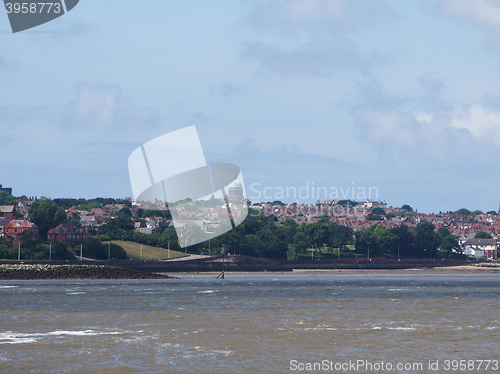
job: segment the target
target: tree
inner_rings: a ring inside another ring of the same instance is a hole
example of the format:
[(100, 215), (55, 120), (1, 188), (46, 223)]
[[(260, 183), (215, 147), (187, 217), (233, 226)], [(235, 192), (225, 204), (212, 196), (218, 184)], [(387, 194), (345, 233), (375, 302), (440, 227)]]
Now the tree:
[(329, 242), (327, 244), (335, 248), (339, 248), (340, 252), (343, 248), (343, 247), (352, 242), (353, 236), (354, 236), (354, 232), (352, 228), (332, 222), (328, 227), (330, 234)]
[(28, 214), (32, 222), (38, 226), (38, 231), (41, 239), (45, 240), (47, 236), (47, 232), (51, 229), (64, 222), (68, 219), (63, 209), (56, 204), (52, 201), (48, 199), (40, 200), (33, 203), (30, 208)]
[(38, 233), (34, 231), (30, 230), (25, 230), (20, 234), (21, 241), (20, 245), (21, 249), (21, 254), (23, 258), (28, 258), (29, 260), (33, 260), (34, 255), (36, 251), (35, 250), (36, 245), (39, 238)]
[(52, 241), (52, 245), (51, 249), (52, 253), (51, 256), (52, 260), (72, 260), (76, 259), (74, 252), (71, 249), (67, 244), (57, 241)]
[(142, 218), (153, 217), (162, 217), (169, 220), (173, 218), (172, 217), (170, 211), (171, 210), (165, 209), (161, 210), (157, 209), (147, 209), (143, 212), (142, 217)]
[(264, 250), (265, 246), (261, 239), (256, 235), (250, 234), (246, 235), (242, 238), (241, 245), (241, 254), (251, 256), (259, 256), (263, 255)]
[(329, 223), (325, 222), (318, 221), (311, 224), (306, 225), (303, 227), (303, 231), (308, 237), (311, 243), (315, 245), (317, 248), (321, 248), (325, 244), (329, 243), (329, 235), (328, 224)]
[(399, 251), (400, 257), (413, 257), (415, 252), (415, 228), (404, 225), (400, 225), (391, 229), (392, 233), (396, 236), (396, 243), (395, 241), (396, 248), (399, 247)]
[(385, 210), (383, 208), (379, 207), (376, 207), (372, 209), (371, 214), (378, 215), (385, 215)]
[(99, 232), (102, 235), (109, 235), (110, 239), (122, 240), (126, 240), (131, 239), (134, 227), (134, 223), (131, 218), (128, 214), (117, 215), (117, 218), (110, 218), (106, 220), (104, 224), (100, 227)]
[(492, 239), (492, 238), (491, 234), (488, 233), (483, 231), (479, 231), (474, 235), (474, 239)]
[(402, 206), (401, 209), (409, 212), (412, 211), (413, 211), (413, 209), (410, 205), (406, 204)]
[(357, 205), (358, 205), (358, 203), (349, 199), (347, 200), (341, 200), (337, 202), (337, 205), (345, 207), (353, 207)]
[(447, 251), (448, 253), (452, 253), (454, 251), (460, 251), (460, 247), (458, 241), (458, 237), (454, 235), (447, 235), (442, 238), (442, 240), (440, 246), (441, 249)]
[(112, 243), (108, 243), (104, 244), (100, 242), (96, 239), (92, 237), (88, 237), (82, 244), (83, 256), (93, 258), (105, 260), (108, 259), (108, 256), (114, 259), (126, 259), (127, 257), (126, 251), (120, 246), (116, 244)]
[(14, 259), (14, 253), (15, 249), (11, 241), (0, 237), (0, 259)]
[(440, 243), (439, 237), (437, 235), (434, 230), (435, 226), (429, 222), (425, 222), (420, 224), (416, 228), (416, 236), (415, 240), (416, 250), (416, 254), (424, 257), (428, 256), (432, 257), (436, 255), (438, 247)]
[(83, 241), (82, 246), (83, 257), (94, 258), (99, 259), (103, 259), (107, 258), (107, 254), (104, 249), (101, 243), (96, 239), (92, 237), (88, 237)]
[[(369, 229), (366, 230), (360, 230), (356, 231), (355, 236), (355, 251), (360, 254), (368, 255), (368, 250), (372, 251), (374, 248), (374, 239), (372, 235), (372, 231)], [(373, 226), (369, 227), (372, 228)]]
[(462, 208), (460, 209), (456, 211), (455, 210), (455, 214), (460, 215), (464, 215), (468, 216), (472, 215), (472, 212), (469, 210), (465, 208)]
[(382, 225), (375, 225), (375, 228), (373, 230), (373, 236), (375, 240), (375, 244), (373, 252), (372, 252), (374, 256), (379, 255), (389, 255), (394, 254), (394, 250), (397, 246), (396, 241), (397, 243), (397, 237), (388, 229)]
[(1, 190), (0, 191), (0, 205), (7, 205), (10, 203), (14, 204), (16, 202), (16, 198), (11, 195), (5, 191)]
[(307, 248), (309, 248), (311, 245), (309, 237), (304, 233), (304, 232), (300, 231), (294, 235), (293, 247), (296, 255), (305, 253)]

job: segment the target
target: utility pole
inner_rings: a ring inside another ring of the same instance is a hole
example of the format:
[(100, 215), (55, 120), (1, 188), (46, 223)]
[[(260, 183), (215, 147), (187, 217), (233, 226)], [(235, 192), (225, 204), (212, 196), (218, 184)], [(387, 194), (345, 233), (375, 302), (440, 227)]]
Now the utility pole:
[(109, 241), (108, 246), (108, 261), (110, 261), (110, 244), (111, 244)]
[(51, 252), (52, 242), (51, 240), (49, 247), (49, 261), (51, 261)]
[(21, 253), (20, 244), (21, 244), (19, 241), (18, 248), (18, 261), (20, 261), (20, 257)]
[(140, 249), (140, 258), (141, 262), (142, 260), (143, 255), (142, 257), (143, 250), (143, 246), (141, 242)]

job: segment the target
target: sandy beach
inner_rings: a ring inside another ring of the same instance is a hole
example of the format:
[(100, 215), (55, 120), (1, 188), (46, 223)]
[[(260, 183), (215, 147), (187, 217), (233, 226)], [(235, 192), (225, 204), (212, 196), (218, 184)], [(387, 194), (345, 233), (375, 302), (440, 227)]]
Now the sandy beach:
[[(294, 269), (290, 272), (278, 271), (274, 272), (270, 271), (262, 271), (258, 272), (228, 271), (224, 272), (225, 277), (270, 275), (274, 274), (278, 275), (295, 276), (322, 275), (339, 275), (343, 276), (348, 275), (388, 275), (392, 274), (409, 275), (414, 274), (425, 275), (454, 274), (458, 275), (475, 274), (500, 274), (500, 267), (485, 267), (466, 265), (461, 266), (450, 266), (444, 267), (422, 268), (396, 269)], [(182, 278), (182, 276), (204, 275), (217, 277), (221, 272), (177, 272), (174, 274)]]

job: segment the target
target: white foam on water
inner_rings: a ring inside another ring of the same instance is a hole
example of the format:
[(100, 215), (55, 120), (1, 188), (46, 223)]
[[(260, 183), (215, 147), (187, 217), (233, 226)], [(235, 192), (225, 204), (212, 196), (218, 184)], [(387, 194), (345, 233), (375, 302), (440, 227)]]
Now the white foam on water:
[(318, 331), (336, 331), (339, 329), (326, 325), (319, 325), (314, 328), (313, 329), (313, 330)]
[(14, 333), (10, 332), (4, 333), (0, 333), (0, 344), (14, 344), (31, 343), (35, 343), (41, 338), (53, 336), (88, 336), (109, 335), (113, 335), (122, 334), (122, 332), (118, 332), (114, 331), (110, 332), (101, 332), (93, 330), (65, 331), (67, 330), (58, 330), (44, 333)]
[(229, 356), (235, 353), (231, 350), (210, 349), (212, 348), (200, 346), (195, 346), (191, 347), (186, 345), (180, 344), (165, 343), (161, 345), (168, 349), (182, 354), (180, 357), (189, 359), (210, 356), (210, 357), (225, 356)]
[(0, 333), (0, 344), (16, 344), (35, 343), (36, 339), (30, 337), (20, 336), (10, 333)]
[(202, 291), (197, 292), (201, 294), (205, 294), (217, 292), (220, 290), (205, 290), (203, 291)]
[(414, 327), (389, 327), (386, 329), (392, 330), (409, 331), (414, 331), (417, 329)]
[(0, 285), (0, 289), (7, 289), (12, 288), (16, 288), (19, 286), (9, 285)]

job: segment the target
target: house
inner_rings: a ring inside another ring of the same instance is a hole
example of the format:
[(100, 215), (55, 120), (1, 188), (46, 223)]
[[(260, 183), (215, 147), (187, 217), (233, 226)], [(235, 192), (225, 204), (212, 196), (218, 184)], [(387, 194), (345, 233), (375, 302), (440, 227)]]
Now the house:
[(62, 242), (73, 244), (76, 243), (80, 243), (85, 240), (88, 236), (88, 234), (85, 227), (81, 228), (75, 226), (71, 223), (64, 223), (50, 229), (47, 234), (47, 240), (49, 241), (56, 240)]
[(14, 205), (0, 205), (0, 219), (12, 219), (16, 218), (16, 210)]
[(8, 236), (13, 237), (13, 242), (19, 242), (21, 239), (21, 234), (25, 231), (30, 230), (38, 233), (38, 228), (36, 225), (25, 219), (21, 219), (19, 220), (12, 220), (5, 224), (4, 229), (4, 236)]
[(463, 243), (464, 249), (464, 253), (468, 256), (474, 257), (477, 259), (497, 259), (497, 243), (495, 239), (469, 239)]
[(103, 209), (99, 208), (92, 208), (90, 212), (90, 214), (94, 215), (95, 216), (103, 216), (105, 215), (105, 211), (104, 213)]
[(9, 221), (10, 223), (10, 219), (0, 219), (0, 237), (4, 237), (4, 227)]

